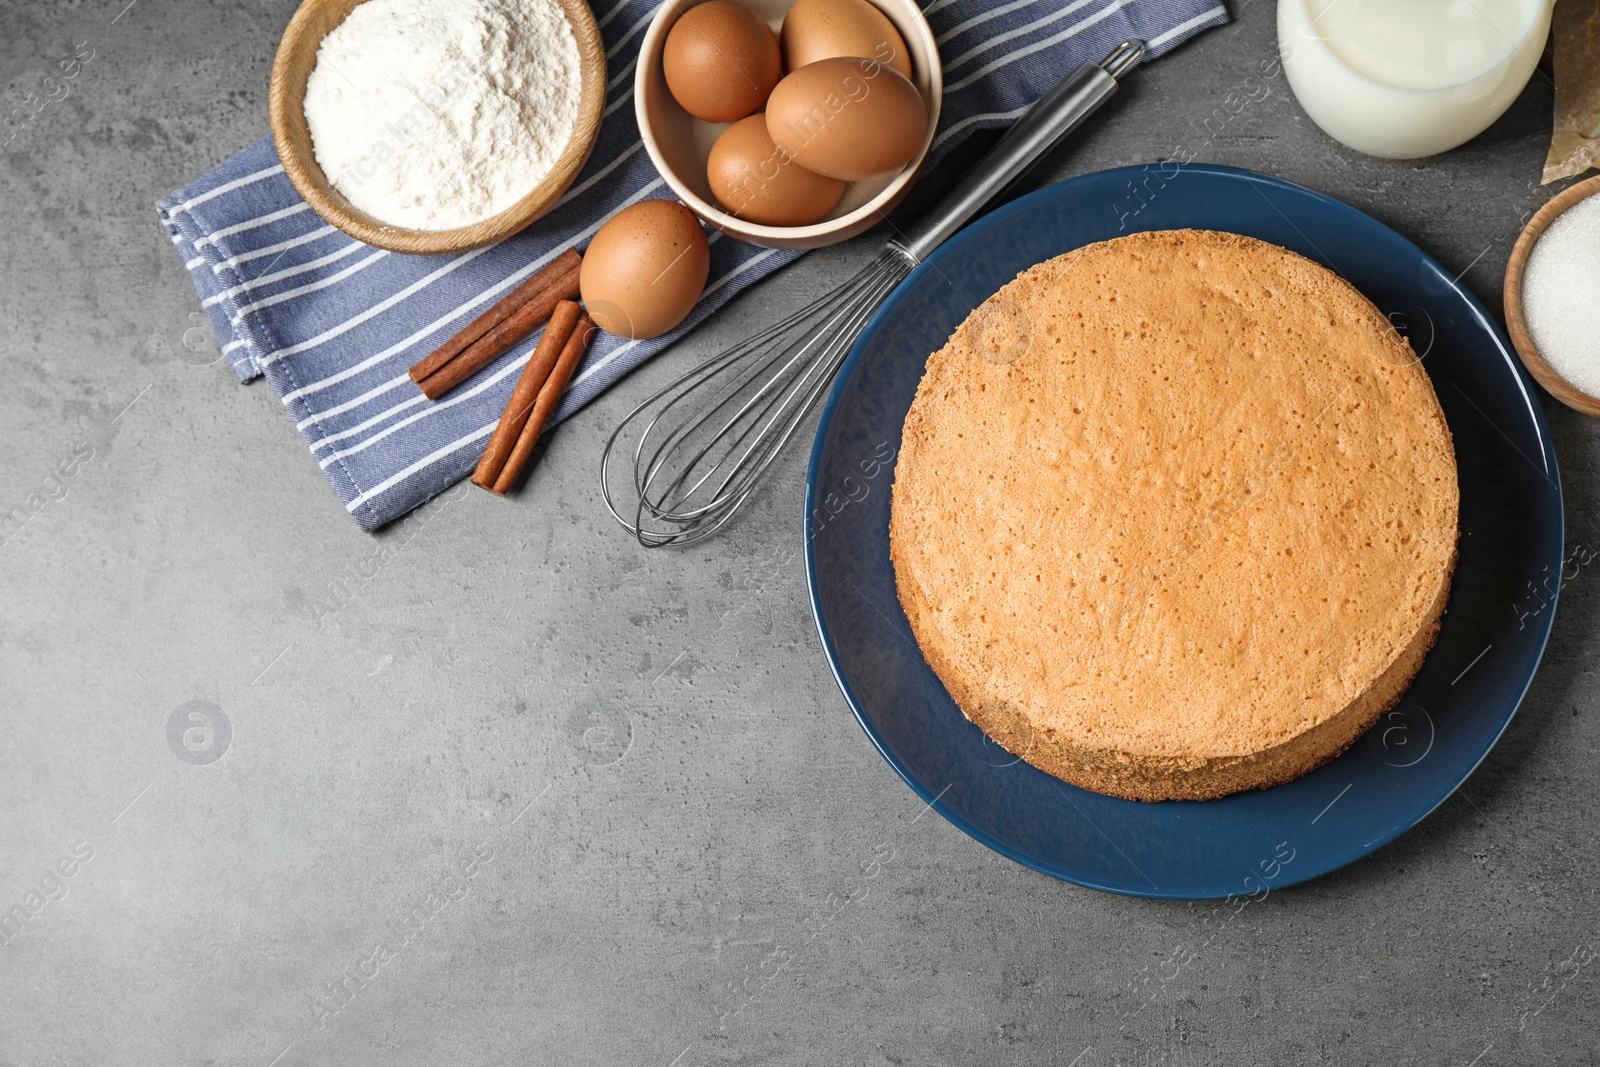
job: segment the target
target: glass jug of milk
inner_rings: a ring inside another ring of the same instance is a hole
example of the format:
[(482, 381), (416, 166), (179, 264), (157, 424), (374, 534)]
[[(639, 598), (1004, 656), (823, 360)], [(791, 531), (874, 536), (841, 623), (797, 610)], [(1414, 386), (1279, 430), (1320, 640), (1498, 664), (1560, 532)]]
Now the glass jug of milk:
[(1477, 136), (1503, 114), (1527, 83), (1545, 46), (1554, 0), (1278, 0), (1278, 38), (1284, 69), (1295, 95), (1310, 117), (1327, 133), (1353, 149), (1376, 157), (1411, 159), (1447, 151)]

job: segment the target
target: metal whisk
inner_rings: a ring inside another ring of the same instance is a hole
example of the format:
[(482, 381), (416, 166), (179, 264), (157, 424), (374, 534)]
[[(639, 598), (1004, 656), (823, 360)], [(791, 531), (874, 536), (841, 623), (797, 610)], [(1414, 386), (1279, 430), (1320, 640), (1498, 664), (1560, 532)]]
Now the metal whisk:
[[(820, 301), (722, 352), (645, 400), (622, 420), (606, 445), (601, 467), (602, 487), (609, 510), (645, 547), (692, 543), (713, 535), (733, 517), (824, 393), (871, 315), (917, 264), (989, 204), (1114, 93), (1118, 79), (1144, 56), (1146, 44), (1137, 40), (1121, 43), (1098, 63), (1085, 63), (1031, 107), (960, 182), (906, 234), (891, 240), (872, 263)], [(632, 505), (619, 508), (612, 492), (611, 453), (634, 432)]]

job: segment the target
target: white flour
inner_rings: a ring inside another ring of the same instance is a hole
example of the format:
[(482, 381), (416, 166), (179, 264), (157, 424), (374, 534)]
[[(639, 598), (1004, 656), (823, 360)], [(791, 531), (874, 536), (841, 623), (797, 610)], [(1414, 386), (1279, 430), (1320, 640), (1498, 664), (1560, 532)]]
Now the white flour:
[(570, 138), (580, 97), (579, 55), (574, 34), (556, 0), (366, 0), (323, 40), (305, 91), (304, 109), (318, 164), (350, 203), (390, 225), (427, 230), (447, 229), (479, 222), (510, 206), (548, 173)]

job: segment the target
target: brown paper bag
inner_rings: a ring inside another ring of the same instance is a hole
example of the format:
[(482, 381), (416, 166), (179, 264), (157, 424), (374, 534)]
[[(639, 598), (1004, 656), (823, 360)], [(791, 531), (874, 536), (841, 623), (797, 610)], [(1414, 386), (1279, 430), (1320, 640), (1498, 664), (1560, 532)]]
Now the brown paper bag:
[(1543, 184), (1574, 175), (1600, 164), (1600, 0), (1556, 0), (1552, 18), (1553, 59), (1556, 89), (1552, 138), (1542, 177)]

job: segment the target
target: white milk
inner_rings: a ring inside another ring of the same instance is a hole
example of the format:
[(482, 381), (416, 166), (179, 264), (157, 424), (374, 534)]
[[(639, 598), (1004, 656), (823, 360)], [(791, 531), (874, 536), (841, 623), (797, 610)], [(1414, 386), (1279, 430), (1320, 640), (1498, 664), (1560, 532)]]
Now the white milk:
[(1416, 158), (1452, 149), (1479, 134), (1504, 113), (1530, 78), (1548, 35), (1553, 0), (1279, 0), (1278, 38), (1289, 83), (1304, 109), (1324, 131), (1355, 150), (1388, 158)]

